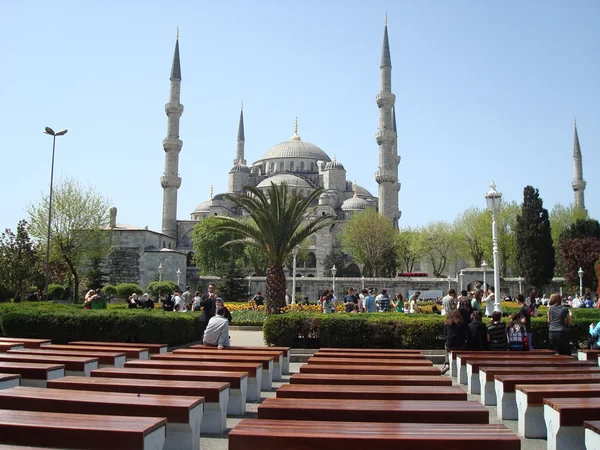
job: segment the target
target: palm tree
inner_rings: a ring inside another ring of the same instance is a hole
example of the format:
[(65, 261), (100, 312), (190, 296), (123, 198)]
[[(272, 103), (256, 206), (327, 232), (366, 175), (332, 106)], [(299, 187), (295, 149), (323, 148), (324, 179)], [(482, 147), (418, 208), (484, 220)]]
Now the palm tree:
[(277, 186), (272, 182), (266, 193), (255, 187), (246, 187), (244, 194), (227, 194), (223, 196), (231, 201), (243, 210), (253, 220), (250, 222), (238, 217), (222, 217), (213, 230), (229, 230), (238, 233), (243, 238), (228, 242), (224, 245), (244, 244), (259, 249), (266, 254), (268, 265), (266, 281), (267, 312), (278, 312), (285, 304), (286, 277), (284, 271), (285, 261), (293, 249), (314, 233), (331, 224), (333, 215), (314, 216), (310, 214), (315, 208), (310, 208), (311, 203), (318, 199), (323, 190), (317, 189), (304, 198), (300, 194), (290, 193), (286, 182)]

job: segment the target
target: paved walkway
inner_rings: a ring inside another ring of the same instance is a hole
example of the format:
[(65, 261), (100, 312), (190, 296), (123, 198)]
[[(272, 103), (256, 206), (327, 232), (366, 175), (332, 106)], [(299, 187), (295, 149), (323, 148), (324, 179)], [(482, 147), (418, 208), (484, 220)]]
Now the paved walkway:
[[(265, 346), (261, 331), (254, 331), (232, 330), (230, 331), (232, 345), (242, 345)], [(201, 438), (201, 448), (204, 450), (228, 450), (228, 439), (227, 432), (223, 435), (204, 435)], [(546, 440), (536, 439), (528, 439), (522, 438), (521, 450), (545, 450), (547, 446)], [(489, 422), (492, 424), (503, 424), (517, 435), (517, 421), (504, 421), (497, 419), (496, 412), (496, 407), (488, 407), (490, 414), (490, 418)], [(275, 397), (275, 392), (280, 386), (289, 382), (290, 375), (283, 375), (283, 380), (280, 382), (273, 382), (273, 387), (270, 392), (262, 391), (262, 398)], [(258, 403), (247, 403), (247, 411), (243, 418), (256, 418), (257, 414)], [(232, 429), (235, 425), (241, 421), (243, 417), (227, 417), (227, 426), (228, 430)], [(290, 373), (298, 373), (302, 363), (290, 363)], [(479, 402), (479, 395), (468, 395), (469, 400)], [(489, 444), (482, 442), (482, 449)]]

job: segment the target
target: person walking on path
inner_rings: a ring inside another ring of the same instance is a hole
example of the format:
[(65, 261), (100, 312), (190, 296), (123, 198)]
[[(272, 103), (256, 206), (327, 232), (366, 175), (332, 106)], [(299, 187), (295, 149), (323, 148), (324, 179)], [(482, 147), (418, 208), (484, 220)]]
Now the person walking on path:
[(456, 291), (453, 289), (449, 289), (447, 294), (442, 300), (442, 310), (441, 315), (448, 315), (451, 311), (456, 309)]
[(567, 355), (571, 356), (571, 348), (568, 337), (567, 331), (567, 327), (572, 325), (573, 319), (571, 312), (569, 309), (562, 305), (561, 299), (559, 294), (553, 293), (550, 298), (547, 318), (549, 326), (549, 340), (558, 355)]

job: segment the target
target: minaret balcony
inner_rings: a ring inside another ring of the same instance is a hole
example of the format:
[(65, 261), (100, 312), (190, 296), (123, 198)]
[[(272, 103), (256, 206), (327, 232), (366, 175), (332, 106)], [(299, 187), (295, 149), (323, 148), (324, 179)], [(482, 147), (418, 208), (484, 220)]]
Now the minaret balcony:
[(172, 151), (180, 152), (183, 145), (183, 141), (176, 137), (166, 137), (163, 141), (163, 147), (166, 153), (167, 152), (174, 152)]
[(388, 183), (392, 183), (397, 182), (397, 176), (393, 174), (383, 171), (379, 170), (375, 172), (375, 179), (378, 184)]
[(390, 130), (383, 130), (385, 131), (380, 131), (376, 133), (376, 141), (378, 145), (382, 145), (384, 143), (391, 144), (395, 143), (396, 139), (396, 133)]
[(381, 108), (385, 106), (387, 106), (391, 108), (394, 104), (395, 102), (395, 98), (396, 98), (394, 94), (390, 92), (382, 92), (376, 95), (376, 101), (379, 108)]
[(173, 103), (169, 103), (165, 104), (165, 111), (168, 117), (169, 116), (174, 115), (178, 117), (182, 115), (184, 109), (183, 105), (182, 105), (178, 103), (177, 104)]
[(165, 176), (167, 175), (160, 177), (161, 186), (166, 189), (167, 188), (176, 188), (178, 189), (181, 185), (181, 178), (178, 176)]
[(586, 186), (586, 182), (583, 180), (574, 180), (572, 183), (572, 187), (574, 191), (579, 191), (584, 190)]

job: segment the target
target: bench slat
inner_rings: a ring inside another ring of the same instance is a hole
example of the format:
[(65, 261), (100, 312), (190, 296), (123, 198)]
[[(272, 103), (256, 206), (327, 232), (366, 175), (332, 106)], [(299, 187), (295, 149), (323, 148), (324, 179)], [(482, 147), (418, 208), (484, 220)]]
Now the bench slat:
[(452, 379), (448, 377), (442, 377), (438, 375), (421, 376), (417, 375), (388, 375), (384, 377), (378, 375), (358, 374), (360, 375), (344, 374), (321, 374), (301, 373), (290, 376), (290, 384), (306, 384), (317, 385), (322, 384), (345, 385), (387, 385), (398, 386), (402, 385), (423, 386), (452, 386)]
[(310, 357), (307, 362), (309, 364), (340, 365), (357, 364), (355, 365), (366, 364), (370, 364), (376, 366), (392, 366), (415, 367), (421, 366), (426, 367), (432, 367), (433, 365), (432, 361), (424, 359), (365, 359), (343, 358), (327, 358), (319, 357), (321, 358)]
[(129, 361), (125, 363), (125, 367), (148, 368), (168, 368), (182, 370), (214, 370), (219, 371), (248, 372), (251, 377), (256, 377), (257, 369), (262, 368), (262, 365), (258, 363), (239, 363), (217, 362), (196, 362), (186, 361), (164, 360), (137, 360), (135, 361)]
[(16, 362), (37, 363), (60, 364), (64, 365), (66, 370), (73, 371), (83, 371), (86, 364), (98, 363), (98, 358), (82, 357), (68, 356), (50, 355), (46, 356), (42, 355), (34, 355), (10, 353), (11, 354), (0, 354), (0, 361), (5, 362)]
[(45, 380), (47, 378), (48, 372), (56, 370), (64, 370), (65, 365), (59, 364), (38, 363), (16, 362), (6, 362), (0, 361), (0, 371), (4, 373), (19, 374), (24, 378), (41, 379)]
[(100, 364), (107, 365), (115, 365), (115, 359), (120, 357), (125, 358), (126, 354), (118, 352), (101, 352), (81, 350), (80, 351), (72, 350), (58, 350), (50, 349), (52, 350), (30, 349), (20, 349), (16, 350), (11, 350), (7, 352), (11, 354), (46, 355), (47, 356), (53, 355), (58, 356), (73, 356), (94, 358), (98, 358)]
[(181, 361), (204, 362), (208, 362), (213, 363), (217, 362), (248, 363), (254, 363), (256, 362), (262, 365), (263, 369), (269, 370), (270, 364), (274, 363), (273, 357), (267, 356), (248, 356), (226, 355), (185, 354), (178, 353), (176, 354), (158, 354), (152, 355), (151, 361), (159, 360), (157, 361)]
[(415, 366), (406, 367), (402, 366), (393, 367), (387, 366), (382, 366), (334, 365), (305, 364), (300, 367), (300, 373), (326, 373), (349, 374), (367, 374), (390, 375), (440, 375), (442, 371), (437, 367)]
[(370, 348), (320, 348), (318, 352), (335, 352), (358, 353), (367, 353), (371, 351), (381, 353), (400, 354), (405, 353), (422, 354), (420, 350), (404, 349), (392, 349)]
[(117, 351), (121, 353), (125, 353), (128, 358), (132, 358), (137, 359), (142, 357), (149, 352), (149, 348), (135, 347), (137, 348), (126, 346), (127, 347), (105, 346), (91, 346), (79, 345), (75, 346), (71, 345), (59, 345), (54, 344), (45, 346), (41, 349), (46, 350), (76, 350), (77, 348), (81, 348), (81, 350), (98, 351)]
[(121, 347), (144, 348), (149, 349), (149, 352), (153, 354), (158, 353), (162, 353), (166, 352), (168, 347), (167, 344), (138, 343), (109, 342), (107, 341), (73, 341), (68, 343), (70, 345), (93, 346), (116, 347)]
[(515, 392), (515, 388), (517, 384), (568, 384), (582, 384), (600, 382), (600, 374), (585, 374), (583, 373), (574, 377), (550, 377), (546, 374), (536, 375), (528, 375), (526, 378), (521, 375), (495, 375), (495, 380), (502, 382), (503, 386), (504, 392)]
[(351, 352), (353, 353), (341, 352), (320, 352), (320, 351), (313, 354), (312, 358), (341, 358), (364, 359), (372, 359), (376, 358), (381, 360), (386, 359), (421, 360), (425, 359), (425, 355), (414, 353), (399, 354), (387, 353), (377, 353), (373, 352), (363, 353)]
[(463, 389), (458, 386), (440, 386), (434, 388), (430, 386), (395, 386), (350, 385), (340, 389), (327, 385), (286, 384), (280, 387), (276, 393), (276, 398), (302, 398), (347, 399), (392, 400), (441, 400), (445, 401), (450, 400), (456, 401), (467, 400), (467, 394)]
[[(487, 381), (493, 381), (495, 375), (515, 375), (522, 374), (520, 375), (537, 374), (552, 374), (557, 373), (562, 374), (595, 373), (600, 373), (600, 367), (594, 367), (579, 366), (573, 367), (489, 367), (486, 366), (478, 368), (480, 372), (485, 372)], [(522, 378), (526, 380), (527, 376)]]
[(41, 347), (51, 343), (51, 339), (42, 339), (22, 338), (4, 337), (0, 337), (0, 343), (22, 343), (25, 348), (41, 348)]
[(231, 346), (220, 350), (215, 347), (208, 346), (202, 345), (192, 345), (189, 349), (198, 349), (218, 351), (244, 350), (261, 351), (279, 351), (283, 352), (284, 356), (288, 358), (292, 347), (270, 346), (261, 347), (259, 346)]
[(587, 383), (556, 386), (554, 383), (546, 385), (530, 384), (525, 379), (525, 384), (517, 384), (515, 389), (522, 392), (527, 395), (527, 402), (528, 406), (543, 404), (543, 399), (548, 397), (559, 398), (567, 398), (576, 397), (580, 398), (589, 397), (600, 397), (600, 383)]
[(560, 426), (582, 426), (585, 420), (596, 420), (600, 419), (600, 398), (551, 398), (544, 398), (544, 405), (547, 405), (560, 413)]

